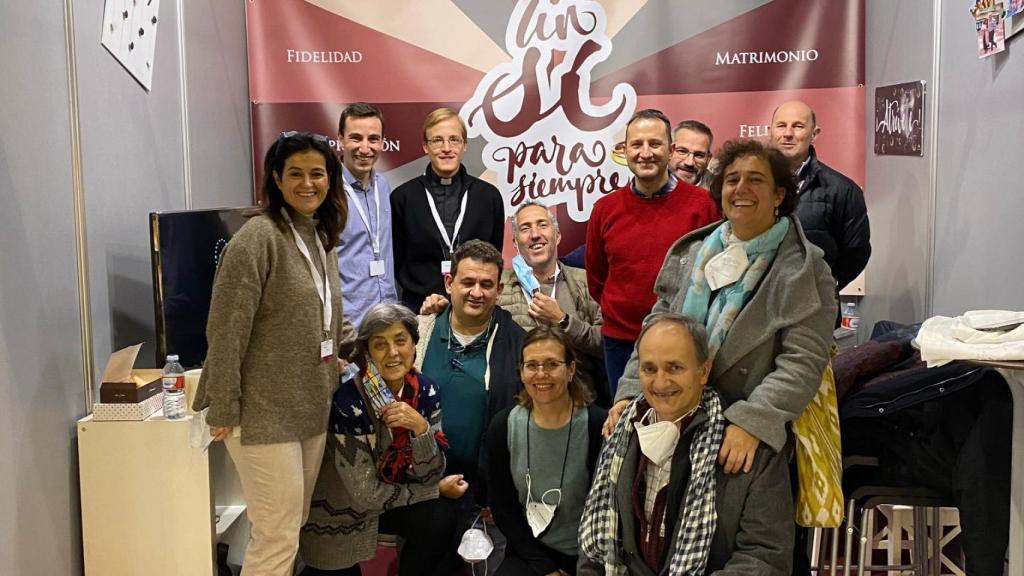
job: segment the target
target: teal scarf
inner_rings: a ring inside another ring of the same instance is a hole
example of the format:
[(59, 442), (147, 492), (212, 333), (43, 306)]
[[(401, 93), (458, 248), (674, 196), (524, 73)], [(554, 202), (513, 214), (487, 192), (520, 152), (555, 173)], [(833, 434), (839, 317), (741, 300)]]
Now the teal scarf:
[(704, 240), (695, 260), (682, 308), (683, 314), (705, 325), (708, 333), (709, 347), (709, 358), (713, 360), (736, 318), (747, 302), (772, 263), (780, 244), (790, 227), (789, 218), (781, 218), (771, 228), (745, 243), (745, 250), (750, 263), (739, 280), (720, 289), (714, 299), (704, 272), (705, 263), (726, 248), (726, 240), (731, 234), (730, 222), (723, 223)]

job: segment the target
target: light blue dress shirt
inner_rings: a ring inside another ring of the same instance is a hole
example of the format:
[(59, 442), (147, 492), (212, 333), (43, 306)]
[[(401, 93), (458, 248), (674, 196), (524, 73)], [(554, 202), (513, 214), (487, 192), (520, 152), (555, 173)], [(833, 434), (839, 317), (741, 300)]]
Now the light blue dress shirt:
[[(347, 223), (337, 248), (338, 264), (342, 289), (344, 314), (357, 328), (368, 309), (379, 303), (393, 303), (397, 301), (395, 283), (390, 199), (391, 189), (386, 179), (374, 170), (369, 190), (365, 189), (360, 181), (351, 174), (347, 168), (343, 167), (343, 177), (355, 196), (346, 193), (349, 204)], [(370, 277), (370, 264), (373, 259), (373, 237), (379, 226), (381, 257), (385, 263), (383, 276)], [(369, 228), (352, 202), (359, 202), (369, 224)], [(378, 217), (374, 186), (379, 195), (380, 209)]]

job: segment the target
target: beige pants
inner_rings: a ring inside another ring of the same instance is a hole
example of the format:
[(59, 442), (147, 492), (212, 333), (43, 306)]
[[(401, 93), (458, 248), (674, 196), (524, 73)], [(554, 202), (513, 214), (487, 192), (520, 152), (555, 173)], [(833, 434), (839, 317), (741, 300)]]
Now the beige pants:
[(292, 576), (294, 563), (298, 548), (300, 530), (308, 516), (311, 496), (324, 452), (326, 437), (326, 433), (302, 441), (272, 444), (241, 445), (239, 438), (233, 436), (225, 440), (225, 444), (238, 472), (247, 506), (246, 512), (251, 525), (251, 536), (243, 561), (242, 576)]

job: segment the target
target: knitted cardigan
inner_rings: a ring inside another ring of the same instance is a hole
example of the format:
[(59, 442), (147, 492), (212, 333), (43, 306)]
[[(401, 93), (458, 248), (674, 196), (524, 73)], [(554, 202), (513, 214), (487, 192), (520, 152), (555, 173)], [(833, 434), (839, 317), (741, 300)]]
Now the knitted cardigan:
[[(434, 436), (441, 427), (441, 407), (426, 415), (430, 428), (426, 433), (412, 437), (413, 462), (409, 470), (410, 482), (389, 484), (380, 480), (377, 471), (377, 456), (385, 451), (393, 441), (390, 428), (373, 421), (373, 429), (362, 435), (328, 433), (326, 449), (312, 497), (308, 521), (300, 533), (300, 554), (305, 564), (324, 570), (338, 570), (375, 557), (380, 515), (390, 509), (413, 504), (438, 497), (437, 483), (442, 477), (445, 465), (444, 456)], [(420, 372), (420, 406), (426, 405), (425, 396), (439, 393), (438, 385)], [(364, 414), (374, 414), (363, 399), (361, 408)], [(346, 381), (346, 387), (358, 384)]]

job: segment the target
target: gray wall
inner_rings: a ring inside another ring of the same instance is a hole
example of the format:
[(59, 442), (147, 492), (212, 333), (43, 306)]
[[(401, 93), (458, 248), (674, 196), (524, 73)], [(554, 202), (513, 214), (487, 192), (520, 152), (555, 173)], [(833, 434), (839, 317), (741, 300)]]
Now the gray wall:
[[(98, 376), (111, 350), (144, 341), (138, 366), (156, 366), (148, 217), (150, 211), (182, 210), (189, 207), (186, 192), (186, 157), (190, 162), (191, 208), (249, 205), (252, 201), (250, 134), (243, 0), (162, 1), (151, 91), (147, 93), (98, 42), (98, 23), (102, 21), (104, 0), (76, 1), (76, 27), (86, 191), (94, 360)], [(183, 151), (184, 141), (177, 4), (183, 1), (188, 97), (188, 152)]]
[[(865, 193), (871, 226), (873, 252), (866, 271), (865, 296), (862, 300), (862, 338), (877, 320), (888, 319), (908, 323), (923, 319), (927, 314), (926, 298), (931, 218), (927, 208), (929, 200), (929, 158), (933, 151), (926, 148), (924, 157), (878, 156), (873, 153), (874, 93), (876, 87), (918, 80), (931, 81), (932, 68), (933, 14), (931, 2), (893, 2), (889, 0), (869, 0), (866, 5), (865, 104)], [(927, 85), (925, 116), (937, 97)]]
[[(1024, 195), (1019, 174), (1024, 133), (1024, 53), (1024, 36), (1009, 39), (1006, 52), (981, 61), (977, 57), (973, 23), (966, 9), (942, 6), (939, 55), (933, 53), (935, 3), (881, 0), (868, 0), (866, 24), (866, 195), (872, 228), (873, 254), (867, 270), (862, 335), (876, 320), (919, 321), (933, 314), (957, 315), (967, 310), (989, 308), (1024, 309), (1024, 278), (1019, 247), (1024, 243), (1024, 229), (1019, 222), (1024, 211)], [(933, 57), (939, 60), (939, 86), (929, 86), (926, 101), (925, 157), (875, 156), (873, 152), (873, 98), (875, 86), (918, 80), (931, 81)], [(937, 161), (934, 213), (929, 210), (930, 159)], [(938, 125), (931, 123), (929, 107), (938, 106)], [(929, 145), (932, 130), (937, 132), (936, 149)], [(934, 253), (928, 259), (932, 229), (934, 233)], [(931, 310), (927, 301), (927, 288), (931, 287)], [(928, 262), (933, 264), (933, 279), (929, 279)]]
[[(0, 37), (4, 37), (0, 68), (0, 197), (5, 202), (0, 214), (0, 455), (0, 573), (24, 576), (81, 574), (82, 564), (74, 422), (85, 414), (74, 230), (71, 143), (62, 0), (0, 1)], [(250, 133), (245, 46), (244, 0), (163, 0), (151, 92), (145, 92), (99, 44), (104, 0), (74, 0), (88, 259), (95, 374), (97, 380), (110, 350), (129, 343), (147, 341), (140, 364), (153, 365), (153, 313), (147, 216), (153, 210), (186, 209), (186, 158), (191, 159), (192, 207), (236, 206), (251, 203)], [(184, 150), (177, 3), (184, 3), (189, 146)]]
[(0, 3), (0, 36), (5, 44), (0, 57), (0, 183), (0, 333), (0, 575), (72, 574), (80, 572), (80, 544), (73, 421), (83, 414), (81, 347), (75, 273), (75, 249), (63, 18), (61, 0)]
[(1008, 40), (1006, 52), (979, 61), (975, 53), (976, 40), (972, 20), (957, 3), (949, 3), (944, 9), (942, 25), (940, 114), (938, 162), (938, 182), (935, 219), (936, 233), (934, 291), (934, 314), (957, 315), (969, 309), (1024, 309), (1024, 271), (1021, 247), (1024, 243), (1024, 187), (1021, 183), (1024, 161), (1024, 32)]

